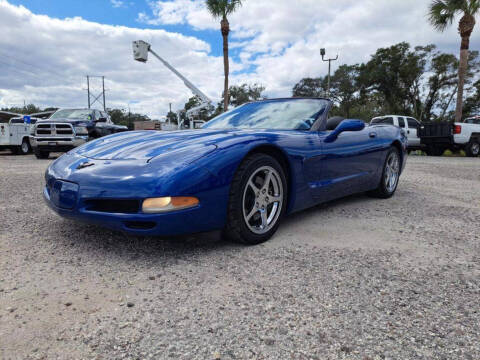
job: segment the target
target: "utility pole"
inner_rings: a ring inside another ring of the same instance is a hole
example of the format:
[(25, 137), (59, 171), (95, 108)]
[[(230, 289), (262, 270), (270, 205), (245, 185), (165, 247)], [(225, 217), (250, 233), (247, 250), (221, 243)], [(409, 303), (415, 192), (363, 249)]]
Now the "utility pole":
[[(88, 106), (89, 110), (96, 102), (100, 103), (103, 108), (104, 111), (106, 111), (105, 88), (105, 76), (98, 76), (88, 75), (86, 76), (87, 80), (87, 88)], [(92, 93), (90, 89), (90, 82), (92, 78), (101, 78), (102, 80), (102, 92), (97, 95), (93, 94)]]
[(102, 85), (103, 101), (103, 106), (105, 113), (106, 111), (105, 94), (105, 81), (104, 83), (105, 76), (102, 76)]
[(90, 86), (89, 77), (88, 75), (86, 76), (87, 80), (87, 88), (88, 104), (88, 108), (89, 110), (91, 106), (90, 105)]
[(322, 60), (326, 62), (328, 61), (328, 69), (327, 94), (327, 98), (331, 97), (330, 96), (330, 86), (331, 62), (334, 61), (338, 60), (338, 53), (335, 58), (332, 58), (324, 59), (324, 57), (326, 53), (325, 48), (321, 48), (320, 50), (320, 54), (322, 58)]

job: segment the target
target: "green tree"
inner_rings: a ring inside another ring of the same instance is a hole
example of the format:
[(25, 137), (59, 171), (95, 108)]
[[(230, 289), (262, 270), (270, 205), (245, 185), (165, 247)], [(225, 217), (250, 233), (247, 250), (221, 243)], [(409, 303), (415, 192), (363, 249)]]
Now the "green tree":
[(149, 121), (150, 119), (148, 116), (136, 113), (131, 113), (127, 111), (120, 109), (109, 109), (108, 112), (112, 120), (116, 124), (128, 126), (129, 130), (134, 130), (134, 122), (141, 121)]
[(470, 96), (466, 98), (464, 106), (464, 111), (465, 117), (467, 117), (475, 115), (480, 115), (480, 80), (477, 80), (473, 85), (473, 87), (474, 93)]
[(358, 87), (357, 83), (358, 73), (358, 65), (341, 65), (335, 72), (331, 78), (330, 96), (332, 100), (338, 104), (338, 111), (347, 118), (351, 116), (351, 112), (353, 108), (358, 101)]
[(386, 48), (380, 48), (376, 52), (366, 64), (361, 64), (358, 69), (359, 73), (357, 80), (362, 97), (375, 92), (380, 93), (384, 98), (389, 112), (394, 113), (402, 113), (406, 115), (410, 115), (415, 112), (413, 108), (418, 105), (416, 102), (419, 92), (420, 81), (425, 69), (425, 61), (419, 53), (411, 51), (408, 43), (404, 42)]
[(461, 14), (462, 16), (459, 22), (458, 30), (461, 37), (460, 56), (460, 61), (458, 69), (458, 78), (457, 99), (455, 115), (455, 121), (459, 122), (462, 120), (463, 96), (465, 80), (467, 74), (469, 46), (470, 38), (476, 22), (475, 17), (480, 11), (480, 0), (434, 0), (430, 3), (429, 10), (429, 19), (434, 28), (442, 32), (453, 23), (456, 15)]
[(256, 84), (251, 85), (245, 84), (235, 86), (230, 86), (229, 91), (230, 97), (229, 104), (234, 106), (238, 106), (248, 102), (256, 101), (266, 97), (262, 94), (265, 89), (264, 85)]
[(42, 112), (42, 109), (33, 104), (29, 104), (22, 107), (16, 107), (2, 108), (1, 110), (15, 113), (26, 114), (32, 114), (40, 112)]
[(169, 121), (171, 123), (177, 124), (178, 122), (178, 117), (176, 113), (171, 111), (169, 111), (166, 116), (167, 121)]
[(242, 0), (206, 0), (206, 4), (207, 8), (211, 15), (215, 18), (220, 18), (221, 32), (223, 39), (223, 48), (224, 70), (224, 74), (225, 78), (224, 83), (224, 109), (228, 109), (229, 99), (229, 95), (228, 91), (229, 87), (229, 64), (228, 41), (228, 36), (230, 31), (230, 27), (229, 22), (227, 16), (231, 14), (237, 10), (242, 4)]
[(326, 91), (326, 84), (325, 79), (321, 78), (303, 78), (293, 87), (292, 92), (292, 97), (321, 97), (325, 95)]

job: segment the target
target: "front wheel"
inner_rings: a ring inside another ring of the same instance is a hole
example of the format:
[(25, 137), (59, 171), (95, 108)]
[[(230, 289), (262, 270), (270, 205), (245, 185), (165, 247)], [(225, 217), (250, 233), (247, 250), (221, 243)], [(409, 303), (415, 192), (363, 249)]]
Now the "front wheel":
[(48, 159), (50, 154), (50, 152), (48, 151), (43, 151), (36, 148), (34, 151), (34, 153), (37, 159)]
[(467, 145), (465, 149), (466, 155), (469, 157), (475, 157), (479, 156), (480, 152), (480, 144), (479, 140), (471, 140)]
[(399, 152), (396, 147), (391, 147), (388, 152), (386, 158), (384, 165), (381, 179), (379, 184), (377, 188), (368, 194), (374, 197), (383, 198), (385, 199), (392, 197), (396, 190), (398, 184), (400, 173), (401, 164)]
[(253, 154), (244, 160), (237, 171), (231, 184), (230, 194), (227, 212), (227, 223), (223, 233), (228, 238), (237, 242), (252, 245), (267, 241), (277, 230), (287, 204), (287, 184), (283, 167), (272, 157), (265, 154)]
[(25, 138), (22, 141), (22, 143), (19, 148), (19, 152), (18, 153), (22, 155), (27, 155), (31, 150), (31, 149), (29, 141)]

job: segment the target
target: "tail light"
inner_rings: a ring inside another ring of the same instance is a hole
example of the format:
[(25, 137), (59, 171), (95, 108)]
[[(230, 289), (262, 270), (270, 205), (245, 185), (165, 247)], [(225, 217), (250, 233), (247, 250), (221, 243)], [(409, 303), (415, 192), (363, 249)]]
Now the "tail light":
[(461, 132), (461, 125), (454, 125), (453, 130), (453, 134), (460, 134)]

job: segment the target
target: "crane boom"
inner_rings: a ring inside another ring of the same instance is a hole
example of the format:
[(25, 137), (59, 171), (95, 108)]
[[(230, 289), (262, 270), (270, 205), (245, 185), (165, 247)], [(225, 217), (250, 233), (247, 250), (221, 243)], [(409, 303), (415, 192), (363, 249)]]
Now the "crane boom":
[(204, 102), (211, 102), (211, 100), (200, 90), (179, 72), (165, 60), (157, 54), (150, 48), (149, 47), (149, 51), (158, 59), (169, 69), (182, 80), (187, 87)]
[[(202, 110), (211, 106), (211, 100), (200, 90), (194, 85), (171, 65), (151, 49), (151, 45), (144, 41), (141, 40), (133, 42), (133, 51), (134, 59), (141, 62), (146, 62), (148, 59), (148, 52), (150, 52), (178, 77), (183, 81), (185, 85), (192, 91), (194, 95), (198, 96), (201, 100), (200, 104), (188, 110), (186, 113), (187, 119), (194, 115), (199, 113)], [(183, 124), (183, 120), (178, 122), (179, 128), (181, 128)]]

